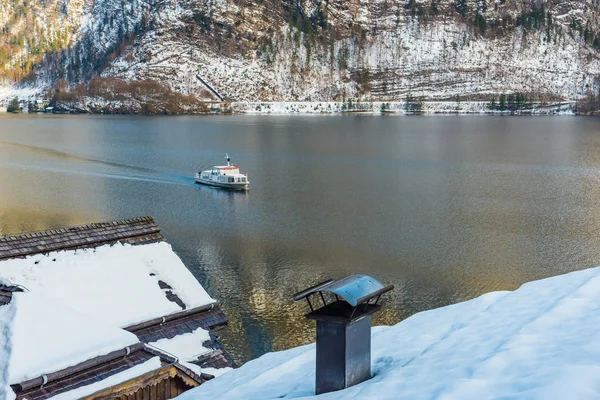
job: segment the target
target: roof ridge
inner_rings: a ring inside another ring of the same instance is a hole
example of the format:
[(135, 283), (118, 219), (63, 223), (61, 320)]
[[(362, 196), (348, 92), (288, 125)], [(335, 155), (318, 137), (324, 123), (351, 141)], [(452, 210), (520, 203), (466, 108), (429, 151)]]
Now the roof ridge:
[(153, 243), (164, 241), (160, 229), (152, 216), (134, 218), (76, 226), (8, 236), (0, 237), (0, 260), (23, 257), (36, 254), (45, 254), (56, 251), (86, 248), (94, 248), (104, 245), (121, 242), (133, 245)]
[(49, 229), (40, 231), (21, 233), (23, 234), (0, 236), (0, 242), (8, 242), (16, 240), (20, 240), (24, 238), (28, 238), (44, 236), (48, 236), (60, 233), (65, 233), (71, 231), (77, 231), (86, 230), (105, 227), (109, 226), (128, 225), (139, 222), (156, 222), (152, 216), (144, 216), (135, 218), (101, 222), (90, 223), (88, 224), (59, 228)]

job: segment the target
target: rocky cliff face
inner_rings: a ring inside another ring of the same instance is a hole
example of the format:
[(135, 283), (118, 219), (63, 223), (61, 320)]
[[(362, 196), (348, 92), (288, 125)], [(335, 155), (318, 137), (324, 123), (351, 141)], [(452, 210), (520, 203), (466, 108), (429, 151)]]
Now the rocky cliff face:
[[(240, 101), (328, 101), (355, 98), (383, 101), (401, 100), (410, 95), (430, 100), (461, 99), (487, 100), (505, 92), (520, 92), (537, 99), (575, 99), (597, 93), (600, 88), (600, 36), (598, 0), (525, 2), (473, 0), (289, 0), (285, 1), (267, 0), (50, 0), (19, 3), (14, 0), (0, 0), (0, 21), (2, 46), (0, 74), (13, 85), (48, 86), (63, 78), (72, 86), (89, 80), (95, 75), (120, 78), (129, 81), (154, 80), (179, 92), (207, 99), (223, 98)], [(51, 38), (53, 44), (35, 47)], [(33, 24), (39, 28), (28, 29)]]

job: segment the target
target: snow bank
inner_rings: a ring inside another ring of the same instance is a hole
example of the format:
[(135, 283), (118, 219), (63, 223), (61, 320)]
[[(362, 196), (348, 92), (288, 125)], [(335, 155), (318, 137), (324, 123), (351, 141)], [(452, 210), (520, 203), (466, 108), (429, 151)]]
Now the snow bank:
[[(529, 283), (512, 292), (494, 292), (466, 302), (416, 314), (392, 327), (380, 327), (373, 330), (372, 364), (373, 378), (354, 387), (320, 396), (324, 399), (374, 398), (381, 399), (479, 399), (502, 398), (537, 399), (596, 399), (600, 397), (600, 345), (597, 340), (600, 332), (600, 267)], [(247, 399), (312, 398), (315, 390), (315, 348), (313, 344), (280, 352), (267, 354), (182, 395), (179, 399)]]
[[(166, 298), (166, 292), (170, 290), (182, 300), (188, 308), (197, 307), (214, 302), (173, 251), (169, 244), (163, 242), (137, 246), (119, 244), (91, 249), (55, 252), (30, 256), (24, 259), (11, 259), (0, 262), (1, 280), (24, 286), (32, 292), (41, 294), (114, 326), (125, 327), (136, 323), (182, 311), (181, 307)], [(165, 282), (173, 289), (161, 289), (158, 283), (159, 279)]]
[(132, 333), (97, 322), (86, 315), (67, 308), (34, 293), (14, 293), (12, 300), (8, 305), (0, 307), (0, 329), (3, 333), (0, 355), (1, 365), (5, 367), (6, 383), (15, 384), (72, 366), (84, 361), (121, 349), (138, 342), (138, 338)]

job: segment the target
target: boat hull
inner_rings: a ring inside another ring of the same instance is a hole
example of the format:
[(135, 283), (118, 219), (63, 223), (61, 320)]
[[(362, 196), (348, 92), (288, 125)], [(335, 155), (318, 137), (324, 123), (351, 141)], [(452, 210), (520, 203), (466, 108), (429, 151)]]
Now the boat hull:
[(200, 177), (196, 177), (195, 180), (196, 183), (222, 188), (233, 190), (243, 191), (247, 191), (249, 187), (249, 182), (219, 182), (203, 179)]

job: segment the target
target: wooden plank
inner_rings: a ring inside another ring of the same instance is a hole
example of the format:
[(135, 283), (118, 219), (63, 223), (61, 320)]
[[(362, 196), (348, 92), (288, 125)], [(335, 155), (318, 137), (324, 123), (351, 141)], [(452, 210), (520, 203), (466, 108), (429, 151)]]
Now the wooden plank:
[(177, 395), (176, 383), (174, 379), (173, 378), (169, 380), (169, 389), (170, 395), (169, 395), (171, 399), (176, 397)]
[[(139, 377), (86, 397), (85, 400), (109, 400), (119, 398), (126, 400), (160, 400), (173, 398), (191, 388), (200, 384), (181, 370), (172, 365), (168, 365), (158, 370), (152, 371)], [(126, 399), (125, 396), (131, 396)]]
[[(168, 365), (160, 369), (149, 372), (139, 377), (94, 394), (87, 397), (84, 399), (105, 400), (113, 399), (117, 397), (131, 394), (141, 389), (153, 386), (162, 381), (174, 376), (179, 373), (181, 374), (174, 366)], [(146, 391), (144, 391), (143, 400), (149, 399), (146, 395)]]
[(160, 400), (165, 400), (165, 385), (168, 380), (163, 380), (157, 384), (157, 399)]

